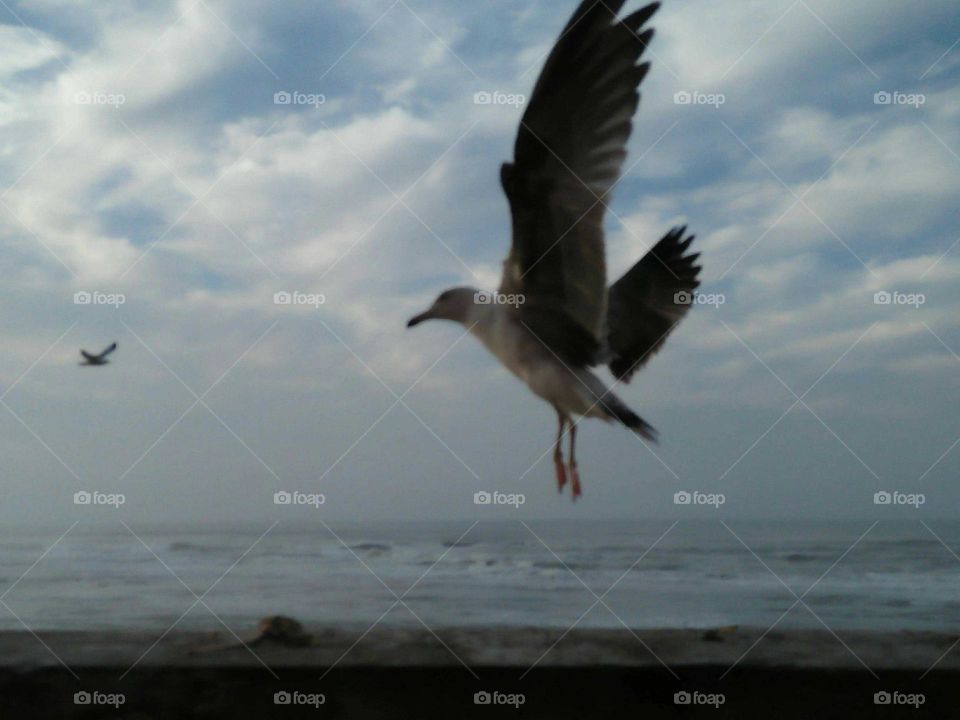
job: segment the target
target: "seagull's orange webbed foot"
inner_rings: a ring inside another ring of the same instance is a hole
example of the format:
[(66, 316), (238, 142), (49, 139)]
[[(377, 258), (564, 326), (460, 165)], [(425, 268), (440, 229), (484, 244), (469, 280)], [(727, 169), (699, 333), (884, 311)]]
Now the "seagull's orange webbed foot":
[(561, 454), (555, 454), (554, 459), (556, 474), (558, 488), (558, 492), (562, 492), (567, 482), (567, 477), (565, 465)]
[(563, 457), (562, 446), (562, 440), (566, 422), (563, 416), (558, 409), (558, 429), (556, 443), (553, 457), (555, 466), (558, 487), (558, 491), (562, 492), (567, 482), (567, 475)]
[(575, 501), (582, 496), (582, 492), (581, 485), (577, 466), (575, 462), (570, 463), (571, 484), (572, 494), (572, 500)]
[(569, 468), (571, 476), (572, 501), (576, 501), (582, 494), (575, 451), (577, 424), (572, 422), (570, 429), (570, 459)]

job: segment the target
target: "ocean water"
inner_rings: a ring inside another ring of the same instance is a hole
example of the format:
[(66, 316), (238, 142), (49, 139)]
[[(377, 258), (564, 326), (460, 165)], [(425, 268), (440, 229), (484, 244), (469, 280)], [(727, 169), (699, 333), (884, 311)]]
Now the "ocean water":
[[(678, 628), (732, 625), (768, 627), (779, 619), (781, 628), (871, 629), (956, 630), (960, 622), (960, 561), (920, 522), (881, 522), (853, 546), (873, 522), (768, 523), (728, 520), (681, 521), (664, 535), (672, 520), (611, 522), (463, 522), (275, 527), (256, 543), (268, 525), (243, 531), (136, 530), (139, 539), (124, 527), (76, 528), (42, 558), (60, 532), (6, 531), (0, 538), (0, 629), (168, 629), (223, 629), (221, 621), (238, 632), (252, 630), (262, 616), (285, 613), (304, 622), (365, 629), (379, 619), (380, 627), (462, 627), (503, 626), (613, 628)], [(960, 523), (927, 523), (948, 546), (960, 552)], [(791, 590), (804, 600), (784, 616), (796, 599)]]

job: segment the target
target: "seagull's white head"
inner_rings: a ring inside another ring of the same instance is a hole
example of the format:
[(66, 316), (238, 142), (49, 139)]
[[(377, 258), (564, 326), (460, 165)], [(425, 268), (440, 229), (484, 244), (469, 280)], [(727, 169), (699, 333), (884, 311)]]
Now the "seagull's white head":
[(472, 287), (457, 287), (443, 291), (428, 310), (409, 319), (407, 327), (413, 327), (426, 320), (435, 319), (449, 320), (463, 324), (468, 323), (478, 304), (482, 303), (485, 294)]

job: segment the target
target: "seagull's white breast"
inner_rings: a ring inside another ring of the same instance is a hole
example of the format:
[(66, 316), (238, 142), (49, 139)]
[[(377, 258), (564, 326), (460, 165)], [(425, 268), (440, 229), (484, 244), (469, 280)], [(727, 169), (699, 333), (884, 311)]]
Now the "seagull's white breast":
[(480, 305), (472, 318), (472, 332), (497, 359), (512, 373), (520, 379), (539, 397), (569, 413), (580, 414), (599, 414), (590, 411), (596, 407), (596, 395), (588, 388), (597, 379), (588, 371), (566, 367), (537, 337), (526, 328), (512, 308), (501, 305)]

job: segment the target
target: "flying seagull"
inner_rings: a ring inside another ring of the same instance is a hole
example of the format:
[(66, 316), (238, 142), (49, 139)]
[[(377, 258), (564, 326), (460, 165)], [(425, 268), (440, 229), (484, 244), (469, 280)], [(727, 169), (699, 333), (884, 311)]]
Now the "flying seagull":
[[(576, 10), (547, 59), (520, 124), (513, 162), (501, 166), (501, 182), (509, 201), (512, 218), (512, 243), (498, 293), (484, 293), (466, 286), (443, 291), (429, 309), (408, 321), (409, 328), (429, 319), (454, 320), (469, 329), (502, 363), (556, 410), (559, 428), (553, 457), (559, 491), (563, 491), (569, 473), (573, 500), (582, 494), (575, 453), (576, 423), (581, 416), (620, 422), (645, 439), (656, 441), (656, 431), (615, 395), (589, 368), (606, 363), (618, 382), (626, 382), (661, 347), (667, 335), (689, 310), (700, 267), (694, 264), (699, 254), (686, 254), (693, 239), (684, 227), (671, 230), (617, 282), (607, 289), (603, 220), (608, 195), (619, 180), (639, 98), (638, 87), (650, 68), (648, 63), (637, 64), (655, 31), (642, 28), (660, 6), (656, 2), (620, 20), (617, 15), (626, 0), (584, 0)], [(565, 467), (561, 442), (568, 426), (570, 436), (569, 465)]]
[(79, 364), (83, 366), (101, 366), (106, 364), (110, 361), (106, 357), (114, 352), (118, 347), (116, 342), (114, 342), (100, 353), (96, 355), (89, 353), (81, 348), (80, 352), (85, 361)]

